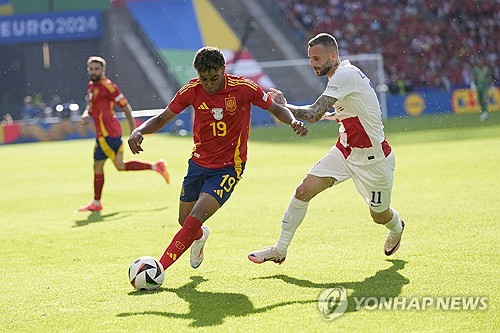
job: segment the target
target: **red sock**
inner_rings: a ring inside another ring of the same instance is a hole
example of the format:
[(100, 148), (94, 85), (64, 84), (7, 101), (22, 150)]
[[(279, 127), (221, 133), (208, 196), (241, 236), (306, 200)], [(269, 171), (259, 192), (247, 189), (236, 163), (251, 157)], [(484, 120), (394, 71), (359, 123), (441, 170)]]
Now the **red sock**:
[(104, 174), (94, 174), (94, 200), (100, 200), (104, 183)]
[(124, 163), (125, 165), (125, 171), (148, 170), (152, 169), (152, 164), (150, 163), (138, 161), (128, 161)]
[(199, 239), (203, 235), (203, 231), (201, 228), (202, 223), (192, 216), (188, 216), (185, 220), (182, 227), (174, 237), (169, 245), (160, 259), (160, 262), (165, 270), (176, 261), (192, 244), (194, 240)]
[(198, 231), (194, 238), (196, 240), (200, 239), (203, 235), (203, 230), (200, 226), (200, 230), (199, 228)]

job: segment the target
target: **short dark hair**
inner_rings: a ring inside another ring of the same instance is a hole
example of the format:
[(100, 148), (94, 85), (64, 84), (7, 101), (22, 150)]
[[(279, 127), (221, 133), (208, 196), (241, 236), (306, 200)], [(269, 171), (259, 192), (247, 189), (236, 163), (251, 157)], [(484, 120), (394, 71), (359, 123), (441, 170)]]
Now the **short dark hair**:
[(199, 49), (196, 54), (194, 60), (193, 65), (195, 69), (199, 72), (205, 72), (211, 70), (218, 70), (225, 66), (226, 62), (223, 54), (218, 48), (214, 47), (204, 47)]
[(316, 35), (316, 36), (309, 40), (308, 44), (310, 48), (311, 47), (320, 44), (324, 46), (324, 47), (328, 47), (333, 48), (338, 52), (338, 45), (336, 39), (331, 35), (327, 33), (320, 33)]

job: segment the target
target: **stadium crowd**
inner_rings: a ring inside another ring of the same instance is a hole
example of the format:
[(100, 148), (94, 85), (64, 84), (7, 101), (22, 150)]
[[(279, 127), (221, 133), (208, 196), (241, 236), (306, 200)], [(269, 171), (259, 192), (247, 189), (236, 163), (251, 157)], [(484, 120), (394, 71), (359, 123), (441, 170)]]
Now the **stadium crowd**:
[(337, 37), (340, 49), (345, 51), (341, 55), (365, 53), (382, 53), (384, 57), (384, 67), (389, 82), (405, 81), (416, 87), (436, 87), (449, 90), (451, 86), (468, 86), (471, 80), (470, 67), (482, 59), (486, 59), (495, 79), (499, 77), (499, 62), (500, 44), (497, 35), (500, 25), (500, 2), (496, 0), (453, 0), (435, 1), (413, 0), (368, 0), (364, 1), (348, 0), (276, 0), (283, 10), (294, 15), (308, 31), (310, 37), (319, 32), (328, 32)]
[(51, 100), (47, 105), (44, 101), (41, 93), (36, 93), (32, 96), (25, 96), (23, 100), (24, 105), (21, 112), (23, 122), (26, 124), (35, 124), (40, 122), (45, 123), (54, 123), (58, 122), (62, 119), (69, 119), (76, 121), (80, 119), (79, 114), (79, 105), (72, 100), (71, 102), (62, 102), (59, 95), (53, 95)]

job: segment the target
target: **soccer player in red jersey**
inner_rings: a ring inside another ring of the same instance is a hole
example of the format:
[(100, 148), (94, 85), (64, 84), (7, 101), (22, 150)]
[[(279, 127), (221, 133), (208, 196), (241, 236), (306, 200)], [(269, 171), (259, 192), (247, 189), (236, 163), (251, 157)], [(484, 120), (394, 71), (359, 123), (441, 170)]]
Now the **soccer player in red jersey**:
[(194, 119), (193, 132), (194, 148), (189, 162), (188, 171), (183, 182), (180, 198), (178, 221), (182, 226), (169, 245), (160, 260), (165, 270), (171, 265), (192, 245), (191, 250), (190, 263), (193, 268), (198, 268), (203, 260), (203, 247), (210, 233), (209, 227), (202, 224), (215, 213), (229, 198), (244, 171), (247, 155), (247, 144), (250, 127), (251, 105), (253, 104), (269, 112), (282, 122), (289, 125), (296, 134), (303, 136), (307, 135), (307, 129), (303, 123), (297, 120), (287, 108), (273, 102), (257, 84), (243, 77), (227, 74), (224, 56), (218, 48), (205, 47), (198, 50), (193, 65), (199, 75), (180, 89), (162, 113), (148, 120), (133, 131), (128, 141), (131, 151), (136, 154), (142, 151), (141, 145), (144, 134), (154, 133), (163, 127), (188, 106), (194, 106)]
[(128, 122), (132, 131), (135, 127), (135, 123), (132, 115), (132, 109), (126, 98), (115, 84), (105, 76), (106, 61), (101, 57), (91, 56), (87, 62), (87, 69), (90, 80), (87, 87), (87, 93), (86, 97), (88, 104), (82, 115), (82, 122), (86, 124), (91, 116), (95, 125), (96, 135), (96, 143), (94, 151), (94, 200), (89, 204), (80, 208), (79, 211), (101, 211), (103, 207), (100, 200), (104, 183), (104, 164), (109, 157), (112, 160), (118, 171), (154, 170), (161, 174), (168, 184), (170, 181), (170, 175), (163, 160), (153, 163), (135, 160), (131, 161), (123, 161), (123, 150), (122, 135), (120, 123), (116, 117), (114, 110), (115, 103), (124, 110)]

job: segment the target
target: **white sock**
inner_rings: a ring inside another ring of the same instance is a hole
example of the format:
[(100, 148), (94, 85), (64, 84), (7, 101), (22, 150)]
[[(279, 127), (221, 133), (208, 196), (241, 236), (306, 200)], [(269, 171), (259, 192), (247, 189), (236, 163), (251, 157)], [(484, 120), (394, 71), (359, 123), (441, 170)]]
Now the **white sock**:
[(274, 246), (279, 254), (285, 254), (295, 233), (295, 232), (304, 219), (308, 208), (309, 202), (305, 202), (300, 200), (293, 196), (290, 202), (287, 210), (284, 214), (282, 221), (281, 230), (280, 235), (278, 240)]
[(390, 230), (391, 234), (396, 235), (400, 234), (402, 231), (402, 226), (401, 221), (399, 218), (398, 212), (394, 209), (392, 207), (390, 208), (393, 214), (393, 216), (391, 220), (387, 223), (383, 225), (387, 226), (385, 227)]
[(93, 202), (95, 206), (99, 206), (100, 204), (100, 200), (95, 200), (95, 198)]

